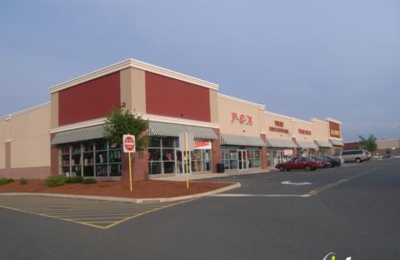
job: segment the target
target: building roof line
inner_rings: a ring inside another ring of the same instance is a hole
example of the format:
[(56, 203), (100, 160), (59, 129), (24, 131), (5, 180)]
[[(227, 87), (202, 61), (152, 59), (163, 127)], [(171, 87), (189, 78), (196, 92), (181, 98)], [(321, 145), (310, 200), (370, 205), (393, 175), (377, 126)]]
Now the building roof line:
[(74, 86), (109, 74), (129, 68), (134, 68), (161, 75), (179, 80), (197, 85), (214, 90), (218, 90), (219, 86), (220, 85), (200, 79), (167, 69), (147, 63), (140, 61), (132, 59), (129, 59), (122, 61), (100, 69), (94, 71), (56, 85), (49, 88), (51, 94)]

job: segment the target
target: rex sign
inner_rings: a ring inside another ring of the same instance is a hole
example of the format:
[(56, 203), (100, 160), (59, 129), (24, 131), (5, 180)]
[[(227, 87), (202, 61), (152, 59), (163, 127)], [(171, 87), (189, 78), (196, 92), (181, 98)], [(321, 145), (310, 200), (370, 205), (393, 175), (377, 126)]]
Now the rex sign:
[(243, 114), (238, 114), (234, 112), (232, 112), (231, 118), (231, 122), (233, 122), (237, 121), (241, 124), (252, 125), (253, 123), (253, 117), (249, 115)]

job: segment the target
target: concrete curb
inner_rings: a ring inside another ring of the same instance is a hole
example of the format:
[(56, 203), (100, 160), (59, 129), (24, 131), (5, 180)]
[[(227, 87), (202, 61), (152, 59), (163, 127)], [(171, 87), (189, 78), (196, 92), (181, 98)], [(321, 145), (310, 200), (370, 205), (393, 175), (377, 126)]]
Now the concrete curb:
[(108, 201), (123, 202), (143, 204), (146, 203), (153, 203), (172, 202), (176, 201), (194, 199), (198, 198), (212, 195), (220, 193), (241, 187), (241, 183), (235, 183), (228, 186), (208, 192), (190, 195), (174, 197), (164, 198), (137, 198), (139, 199), (130, 198), (114, 197), (102, 196), (76, 195), (62, 194), (40, 193), (0, 193), (0, 196), (21, 196), (25, 195), (36, 196), (55, 197), (64, 198), (74, 198), (92, 200)]

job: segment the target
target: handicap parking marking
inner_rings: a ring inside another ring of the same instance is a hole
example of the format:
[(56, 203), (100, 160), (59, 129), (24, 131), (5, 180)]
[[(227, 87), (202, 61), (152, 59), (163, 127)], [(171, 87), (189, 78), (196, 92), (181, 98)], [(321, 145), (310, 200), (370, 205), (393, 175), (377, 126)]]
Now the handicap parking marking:
[(6, 196), (0, 196), (0, 208), (52, 218), (101, 229), (108, 229), (132, 219), (163, 209), (190, 201), (190, 200), (175, 202), (149, 203), (141, 204), (124, 202), (106, 201), (87, 200), (85, 199), (50, 197), (26, 195), (8, 195)]

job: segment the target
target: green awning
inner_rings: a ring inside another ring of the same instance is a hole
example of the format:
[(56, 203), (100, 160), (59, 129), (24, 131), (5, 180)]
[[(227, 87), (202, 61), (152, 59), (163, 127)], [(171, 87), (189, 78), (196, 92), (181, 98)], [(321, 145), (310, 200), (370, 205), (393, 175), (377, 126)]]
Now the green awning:
[(267, 147), (276, 148), (297, 148), (297, 145), (291, 140), (273, 139), (267, 139)]
[(193, 133), (195, 139), (201, 139), (214, 140), (218, 138), (213, 129), (205, 127), (193, 126), (177, 124), (161, 122), (149, 121), (149, 135), (152, 136), (179, 137), (179, 134), (184, 132)]
[(259, 147), (262, 146), (266, 146), (265, 142), (259, 137), (255, 137), (243, 136), (235, 135), (221, 134), (221, 145), (231, 145), (250, 146), (255, 146)]
[(318, 148), (318, 146), (313, 142), (300, 141), (296, 141), (299, 147), (305, 149), (313, 149), (317, 150)]
[(343, 142), (341, 140), (331, 139), (330, 138), (330, 142), (334, 145), (332, 146), (344, 146)]
[(316, 142), (318, 146), (318, 147), (323, 148), (332, 148), (333, 146), (330, 142), (318, 141), (316, 141)]
[(103, 125), (97, 125), (99, 126), (94, 126), (66, 131), (57, 133), (51, 143), (53, 145), (83, 141), (97, 139), (103, 138), (104, 137), (103, 133), (104, 127)]

